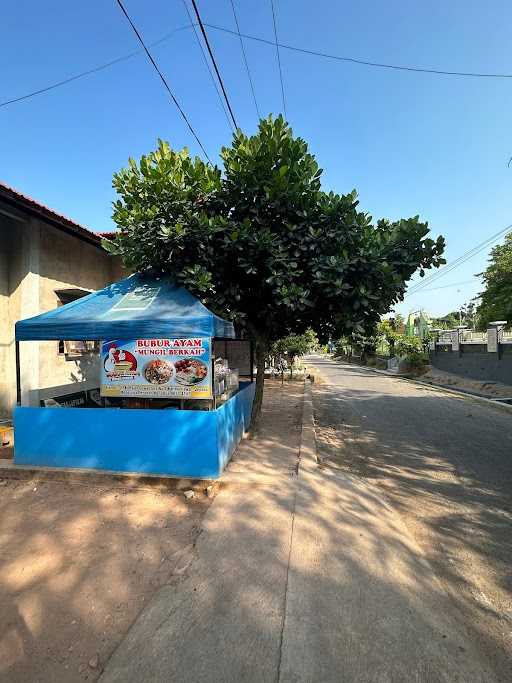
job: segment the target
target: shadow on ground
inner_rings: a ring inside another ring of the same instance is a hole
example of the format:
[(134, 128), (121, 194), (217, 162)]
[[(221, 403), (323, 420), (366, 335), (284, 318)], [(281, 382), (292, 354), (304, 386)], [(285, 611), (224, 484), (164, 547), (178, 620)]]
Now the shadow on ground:
[[(398, 514), (384, 501), (375, 486), (345, 477), (338, 483), (339, 473), (317, 472), (303, 485), (297, 486), (297, 478), (276, 477), (274, 486), (227, 487), (208, 511), (197, 546), (197, 555), (179, 586), (162, 588), (145, 610), (109, 663), (101, 683), (141, 681), (181, 681), (184, 675), (196, 682), (323, 681), (417, 683), (435, 682), (484, 683), (499, 680), (479, 646), (478, 633), (468, 636), (465, 626), (454, 618), (454, 609), (444, 589)], [(295, 408), (284, 393), (278, 397), (281, 418), (277, 427), (272, 410), (265, 410), (260, 437), (274, 433), (263, 447), (264, 475), (270, 460), (279, 469), (281, 457), (287, 472), (292, 448), (298, 457), (297, 432), (290, 428)], [(234, 463), (251, 465), (247, 447), (258, 457), (257, 439), (244, 447)], [(276, 405), (276, 393), (266, 392), (266, 406)], [(292, 523), (297, 541), (291, 549)]]
[(351, 366), (315, 360), (315, 366), (325, 373), (325, 384), (315, 386), (314, 397), (318, 447), (325, 468), (344, 471), (377, 485), (394, 507), (398, 509), (449, 593), (461, 611), (461, 621), (475, 629), (481, 642), (503, 680), (512, 679), (512, 444), (512, 416), (495, 408), (460, 399)]
[(0, 680), (12, 683), (31, 681), (76, 681), (97, 678), (103, 665), (140, 610), (158, 588), (173, 580), (177, 570), (190, 560), (203, 516), (211, 500), (202, 496), (187, 504), (182, 494), (155, 487), (128, 490), (118, 486), (102, 486), (66, 482), (3, 480), (0, 491)]

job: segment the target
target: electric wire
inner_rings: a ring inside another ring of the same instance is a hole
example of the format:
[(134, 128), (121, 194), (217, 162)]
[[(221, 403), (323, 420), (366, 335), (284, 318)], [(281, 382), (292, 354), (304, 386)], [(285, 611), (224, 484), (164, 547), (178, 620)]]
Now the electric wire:
[(204, 50), (203, 46), (201, 42), (191, 15), (186, 0), (181, 0), (185, 9), (190, 22), (190, 26), (193, 30), (205, 64), (209, 73), (210, 77), (226, 119), (231, 130), (235, 132), (225, 104), (214, 76)]
[[(244, 38), (273, 46), (292, 51), (318, 57), (378, 68), (431, 74), (438, 75), (464, 77), (485, 78), (512, 79), (512, 73), (493, 73), (471, 72), (453, 71), (392, 64), (377, 62), (323, 52), (273, 41), (260, 37), (244, 33), (239, 34)], [(215, 30), (231, 34), (237, 36), (236, 32), (230, 29), (209, 23), (205, 23), (206, 26)]]
[(509, 228), (505, 228), (478, 245), (477, 245), (463, 254), (452, 262), (446, 265), (441, 269), (424, 279), (421, 282), (414, 284), (408, 294), (412, 294), (419, 289), (422, 289), (442, 277), (480, 252), (502, 236)]
[(427, 282), (423, 281), (414, 285), (412, 289), (406, 292), (404, 298), (407, 298), (413, 295), (427, 291), (427, 289), (431, 284), (435, 284), (438, 280), (447, 275), (457, 268), (462, 265), (492, 244), (492, 241), (483, 245), (480, 249), (475, 249), (468, 253), (465, 258), (446, 266), (438, 272), (432, 275), (432, 279)]
[(249, 82), (256, 111), (258, 119), (262, 118), (261, 117), (258, 105), (252, 78), (248, 62), (242, 37), (240, 33), (240, 28), (234, 4), (234, 0), (230, 0), (234, 18), (240, 42), (241, 49), (246, 70)]
[(473, 279), (469, 280), (448, 284), (450, 285), (445, 285), (437, 287), (424, 289), (421, 291), (426, 292), (437, 291), (443, 289), (448, 289), (457, 287), (462, 285), (469, 284), (474, 282), (479, 278), (471, 278)]
[(148, 58), (158, 74), (161, 80), (192, 134), (199, 145), (210, 165), (211, 161), (204, 147), (184, 111), (177, 100), (166, 79), (160, 70), (147, 46), (125, 8), (121, 0), (116, 0), (116, 1), (129, 23), (143, 48)]
[(460, 262), (465, 261), (492, 243), (496, 241), (509, 231), (512, 227), (511, 225), (504, 228), (485, 239), (484, 241), (476, 245), (464, 253), (452, 262), (448, 264), (438, 271), (433, 273), (413, 287), (422, 286), (428, 284), (435, 279), (438, 279), (441, 275), (443, 273), (457, 265), (458, 266)]
[(483, 242), (477, 245), (460, 256), (451, 263), (445, 266), (437, 272), (426, 278), (423, 281), (412, 286), (410, 290), (405, 294), (404, 299), (412, 295), (421, 292), (427, 287), (457, 268), (491, 245), (512, 229), (512, 223), (488, 238)]
[[(87, 76), (101, 71), (122, 62), (132, 58), (143, 53), (143, 50), (137, 50), (114, 59), (110, 61), (74, 75), (62, 80), (12, 99), (0, 102), (0, 108), (4, 107), (11, 104), (25, 100), (52, 90)], [(171, 38), (176, 33), (191, 28), (187, 25), (176, 28), (167, 34), (149, 45), (153, 47)]]
[(235, 129), (239, 129), (238, 128), (228, 96), (221, 76), (209, 42), (208, 37), (199, 12), (196, 0), (191, 0), (196, 16), (198, 22), (213, 65), (222, 90), (226, 103), (234, 125)]
[[(508, 79), (512, 78), (512, 74), (502, 73), (486, 73), (453, 71), (429, 69), (411, 66), (396, 65), (374, 62), (316, 51), (285, 44), (277, 43), (280, 48), (313, 56), (363, 65), (373, 67), (448, 76), (479, 78), (487, 78)], [(77, 80), (101, 71), (138, 55), (143, 51), (137, 51), (117, 58), (93, 68), (73, 75), (67, 78), (48, 85), (15, 98), (0, 102), (0, 108), (31, 98), (60, 87)], [(230, 29), (213, 24), (205, 22), (204, 26), (229, 34), (275, 47), (275, 42), (256, 36), (234, 31)], [(191, 28), (187, 25), (176, 29), (159, 40), (149, 44), (152, 48), (159, 43), (169, 39), (175, 32)], [(510, 166), (511, 158), (508, 164)]]
[(283, 107), (283, 111), (285, 118), (287, 118), (286, 107), (285, 93), (284, 89), (282, 69), (280, 55), (280, 46), (278, 40), (275, 12), (274, 4), (274, 0), (270, 0), (271, 4), (273, 23), (274, 34), (277, 59), (279, 74)]

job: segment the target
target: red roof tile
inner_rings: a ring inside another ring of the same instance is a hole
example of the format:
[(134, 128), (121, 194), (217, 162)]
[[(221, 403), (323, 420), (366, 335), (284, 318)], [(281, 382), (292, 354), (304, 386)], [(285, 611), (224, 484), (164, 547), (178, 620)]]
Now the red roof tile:
[(0, 198), (41, 217), (47, 220), (57, 227), (76, 235), (99, 246), (101, 245), (101, 238), (100, 234), (96, 233), (39, 202), (0, 181)]

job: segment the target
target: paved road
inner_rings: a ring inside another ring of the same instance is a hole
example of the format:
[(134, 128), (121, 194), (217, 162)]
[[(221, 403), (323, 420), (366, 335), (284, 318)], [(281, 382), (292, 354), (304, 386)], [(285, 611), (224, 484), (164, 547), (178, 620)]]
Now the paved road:
[(314, 387), (314, 403), (319, 453), (327, 470), (345, 470), (376, 485), (402, 517), (408, 530), (419, 544), (455, 606), (459, 621), (479, 643), (498, 680), (512, 681), (512, 414), (465, 398), (454, 397), (444, 392), (376, 373), (368, 369), (336, 362), (322, 356), (310, 356), (307, 364), (321, 372), (325, 382)]

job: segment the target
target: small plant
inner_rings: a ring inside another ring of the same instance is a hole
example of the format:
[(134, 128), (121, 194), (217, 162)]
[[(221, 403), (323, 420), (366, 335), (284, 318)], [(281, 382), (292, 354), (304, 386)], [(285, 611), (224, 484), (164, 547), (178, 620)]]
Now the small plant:
[(395, 340), (395, 351), (396, 355), (402, 357), (406, 357), (412, 354), (419, 353), (423, 353), (423, 345), (422, 340), (417, 337), (410, 337), (403, 335), (399, 335)]
[(412, 369), (420, 369), (429, 363), (429, 358), (427, 354), (423, 351), (412, 351), (406, 355), (406, 360)]

